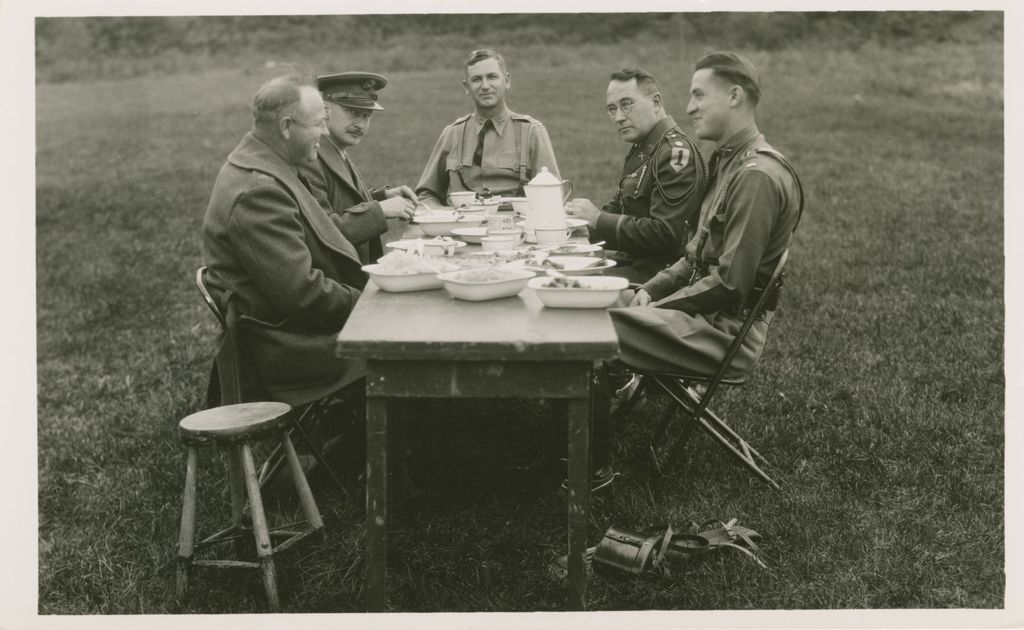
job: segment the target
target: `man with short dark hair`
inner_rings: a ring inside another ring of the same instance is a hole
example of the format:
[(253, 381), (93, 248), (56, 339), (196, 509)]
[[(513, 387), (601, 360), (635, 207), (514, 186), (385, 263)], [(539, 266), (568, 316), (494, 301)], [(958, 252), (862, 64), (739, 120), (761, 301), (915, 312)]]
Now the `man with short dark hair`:
[(570, 201), (566, 207), (568, 213), (588, 221), (591, 241), (605, 241), (605, 249), (614, 250), (618, 266), (610, 272), (625, 276), (634, 282), (643, 282), (678, 259), (685, 241), (688, 223), (695, 220), (705, 188), (706, 172), (704, 163), (697, 146), (678, 126), (665, 110), (656, 79), (642, 69), (632, 68), (613, 73), (607, 90), (607, 112), (622, 140), (632, 145), (626, 157), (617, 192), (611, 202), (599, 209), (588, 199), (580, 198)]
[(335, 338), (353, 308), (366, 281), (356, 250), (322, 209), (299, 170), (316, 163), (318, 143), (326, 132), (324, 102), (310, 78), (295, 73), (272, 79), (259, 88), (254, 100), (254, 125), (228, 157), (215, 182), (203, 223), (203, 253), (207, 269), (206, 282), (221, 312), (238, 319), (238, 333), (245, 358), (243, 367), (253, 372), (265, 396), (294, 405), (310, 402), (333, 392), (363, 375), (363, 364), (336, 357)]
[(359, 145), (369, 131), (373, 114), (384, 109), (379, 103), (378, 92), (387, 85), (386, 77), (366, 72), (344, 72), (318, 77), (317, 83), (328, 110), (327, 128), (329, 133), (321, 139), (318, 150), (318, 168), (308, 169), (308, 178), (342, 233), (358, 249), (360, 260), (365, 264), (374, 263), (383, 253), (381, 238), (389, 229), (389, 219), (400, 221), (411, 218), (417, 203), (416, 195), (409, 186), (369, 188), (348, 153), (348, 149)]
[(416, 193), (421, 201), (432, 207), (445, 206), (450, 192), (467, 191), (498, 196), (523, 196), (523, 186), (545, 166), (556, 178), (559, 174), (550, 139), (544, 126), (533, 117), (512, 112), (506, 104), (506, 94), (511, 88), (511, 77), (502, 56), (493, 50), (482, 49), (471, 52), (465, 64), (464, 91), (474, 102), (474, 112), (458, 118), (443, 130), (426, 164), (416, 187)]
[[(757, 299), (781, 256), (789, 245), (803, 209), (803, 191), (795, 171), (786, 158), (766, 143), (754, 119), (761, 92), (759, 77), (751, 61), (733, 52), (708, 54), (697, 62), (693, 76), (688, 109), (697, 137), (715, 143), (716, 149), (709, 161), (709, 182), (698, 221), (686, 245), (686, 256), (645, 283), (637, 292), (630, 307), (609, 310), (620, 341), (620, 357), (626, 364), (644, 370), (713, 375)], [(754, 323), (740, 352), (733, 358), (727, 378), (745, 373), (760, 357), (775, 304), (770, 304)]]

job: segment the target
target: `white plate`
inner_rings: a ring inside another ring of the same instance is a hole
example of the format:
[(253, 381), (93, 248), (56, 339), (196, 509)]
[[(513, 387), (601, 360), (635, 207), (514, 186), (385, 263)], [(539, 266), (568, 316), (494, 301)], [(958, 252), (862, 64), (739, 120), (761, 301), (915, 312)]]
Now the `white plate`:
[(487, 235), (487, 228), (481, 226), (479, 227), (464, 227), (454, 228), (451, 232), (452, 235), (459, 237), (468, 243), (479, 244), (481, 237)]
[[(597, 275), (612, 267), (616, 266), (616, 261), (608, 259), (600, 259), (591, 257), (573, 256), (548, 256), (545, 260), (551, 260), (562, 268), (554, 269), (567, 275)], [(537, 263), (536, 259), (510, 261), (506, 266), (523, 268), (543, 272), (552, 267)], [(601, 261), (596, 263), (591, 261)]]
[(424, 254), (429, 255), (444, 255), (444, 250), (450, 247), (453, 251), (466, 246), (466, 242), (452, 239), (443, 243), (437, 242), (437, 239), (405, 239), (403, 240), (393, 241), (385, 244), (386, 247), (405, 250), (411, 252), (416, 252), (418, 243), (422, 241), (424, 248)]
[[(549, 255), (562, 256), (574, 256), (595, 254), (603, 250), (602, 246), (588, 243), (574, 242), (541, 246), (548, 251)], [(572, 251), (558, 251), (563, 248)]]
[(628, 279), (619, 277), (591, 277), (569, 276), (569, 280), (573, 280), (584, 286), (576, 288), (556, 287), (544, 286), (551, 282), (553, 278), (545, 276), (534, 278), (528, 281), (528, 287), (534, 289), (539, 300), (547, 307), (560, 308), (606, 308), (613, 305), (618, 299), (622, 290), (628, 287)]

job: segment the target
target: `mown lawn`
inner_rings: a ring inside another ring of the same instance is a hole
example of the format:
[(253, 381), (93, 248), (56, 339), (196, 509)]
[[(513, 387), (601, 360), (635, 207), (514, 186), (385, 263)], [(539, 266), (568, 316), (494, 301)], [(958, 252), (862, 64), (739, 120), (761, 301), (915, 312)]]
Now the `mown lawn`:
[[(763, 360), (750, 384), (719, 398), (718, 410), (769, 459), (783, 490), (774, 493), (731, 462), (705, 436), (695, 436), (685, 461), (663, 482), (646, 466), (642, 449), (662, 400), (647, 400), (617, 431), (616, 461), (625, 475), (614, 494), (595, 498), (591, 545), (612, 523), (631, 527), (733, 517), (762, 533), (768, 572), (728, 549), (669, 578), (635, 579), (600, 573), (590, 581), (590, 606), (596, 610), (671, 609), (986, 608), (1003, 607), (1003, 153), (1002, 48), (998, 43), (834, 52), (815, 48), (752, 54), (766, 80), (761, 129), (798, 166), (810, 199), (795, 245), (783, 304)], [(190, 283), (200, 260), (200, 224), (214, 176), (248, 125), (251, 95), (265, 75), (263, 60), (247, 59), (237, 69), (84, 83), (42, 84), (37, 87), (37, 254), (39, 533), (39, 611), (44, 614), (259, 612), (264, 602), (254, 575), (200, 577), (197, 597), (180, 604), (173, 599), (173, 565), (184, 463), (175, 428), (177, 420), (200, 407), (216, 328)], [(422, 403), (408, 517), (392, 533), (391, 605), (402, 611), (534, 611), (561, 609), (565, 591), (547, 574), (546, 562), (564, 552), (565, 501), (558, 493), (566, 429), (546, 404)], [(540, 117), (550, 131), (563, 175), (576, 181), (576, 195), (604, 201), (614, 189), (625, 147), (611, 132), (602, 109), (607, 72), (625, 62), (639, 62), (660, 77), (670, 112), (682, 123), (690, 70), (697, 53), (669, 44), (544, 50), (552, 64), (512, 55), (512, 108)], [(391, 74), (382, 112), (356, 158), (372, 184), (413, 184), (441, 126), (469, 108), (457, 85), (459, 52), (450, 68)], [(329, 529), (320, 544), (308, 545), (280, 564), (284, 608), (293, 612), (358, 611), (365, 602), (359, 568), (363, 508), (322, 485), (319, 498)], [(207, 509), (221, 497), (219, 464), (208, 457), (200, 495)], [(202, 510), (201, 523), (214, 527), (214, 509)]]

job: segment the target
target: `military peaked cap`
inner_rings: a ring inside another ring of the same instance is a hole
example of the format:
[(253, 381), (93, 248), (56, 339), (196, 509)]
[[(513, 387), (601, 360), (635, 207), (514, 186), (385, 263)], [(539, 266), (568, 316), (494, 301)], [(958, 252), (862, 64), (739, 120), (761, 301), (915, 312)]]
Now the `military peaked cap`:
[(743, 55), (727, 51), (711, 53), (701, 58), (695, 66), (695, 71), (708, 68), (725, 77), (738, 83), (749, 92), (755, 104), (761, 97), (761, 88), (759, 75), (753, 63)]
[(377, 103), (378, 98), (377, 91), (383, 89), (387, 83), (387, 79), (381, 75), (365, 72), (345, 72), (336, 74), (321, 76), (317, 78), (317, 87), (321, 92), (324, 99), (346, 107), (361, 109), (382, 110), (385, 109)]

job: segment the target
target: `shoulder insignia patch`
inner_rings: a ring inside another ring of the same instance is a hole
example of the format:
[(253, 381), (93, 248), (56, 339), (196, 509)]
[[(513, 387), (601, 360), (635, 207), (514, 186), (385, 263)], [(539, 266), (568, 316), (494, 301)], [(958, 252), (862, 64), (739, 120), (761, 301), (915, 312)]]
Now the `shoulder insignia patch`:
[(688, 164), (690, 159), (690, 150), (684, 147), (677, 146), (671, 148), (671, 158), (669, 163), (673, 170), (677, 173), (681, 172)]

